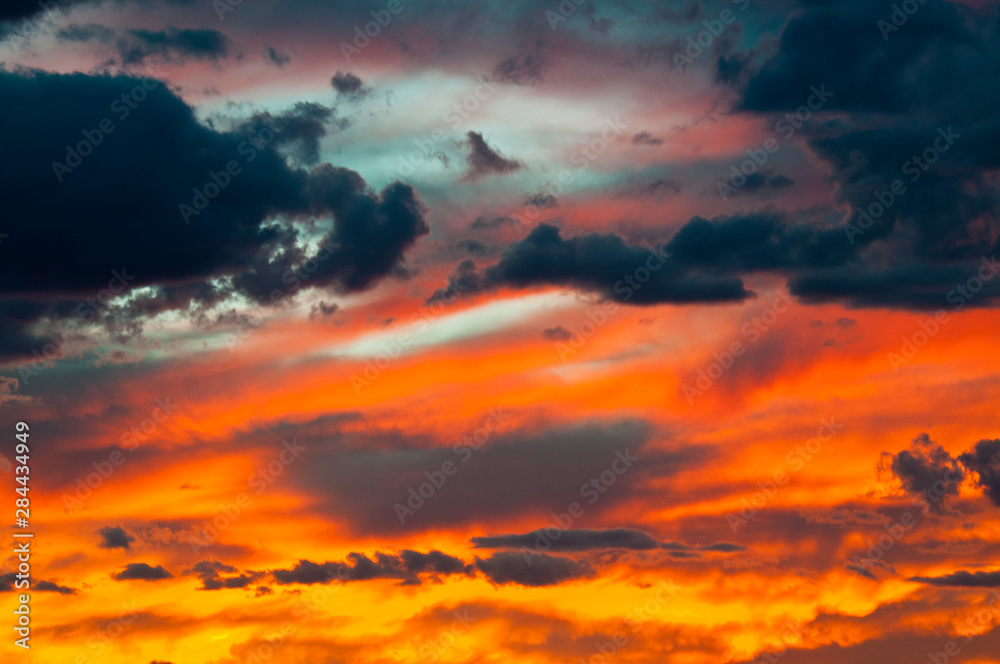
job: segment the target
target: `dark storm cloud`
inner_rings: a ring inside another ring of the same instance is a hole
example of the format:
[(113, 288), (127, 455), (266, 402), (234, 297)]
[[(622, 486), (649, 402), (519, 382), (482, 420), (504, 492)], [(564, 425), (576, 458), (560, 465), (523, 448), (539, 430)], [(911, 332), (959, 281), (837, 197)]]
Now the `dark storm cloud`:
[[(77, 593), (77, 589), (59, 585), (55, 582), (44, 580), (32, 581), (31, 585), (32, 589), (42, 592), (53, 592), (65, 595), (72, 595)], [(5, 592), (19, 592), (25, 590), (16, 586), (17, 574), (12, 572), (0, 575), (0, 593)]]
[[(837, 117), (813, 118), (803, 130), (810, 148), (831, 167), (836, 200), (849, 210), (844, 229), (851, 242), (850, 258), (823, 266), (811, 265), (787, 274), (792, 292), (809, 303), (840, 301), (850, 306), (928, 308), (964, 305), (954, 290), (977, 277), (980, 260), (992, 258), (1000, 248), (1000, 191), (990, 174), (1000, 167), (1000, 122), (990, 110), (1000, 104), (1000, 87), (982, 83), (994, 80), (1000, 63), (1000, 31), (995, 12), (987, 7), (978, 10), (955, 3), (926, 3), (900, 27), (888, 21), (892, 7), (855, 0), (810, 3), (788, 20), (774, 49), (732, 54), (747, 70), (732, 78), (742, 86), (740, 110), (787, 114), (802, 108), (816, 85), (833, 92), (819, 113), (838, 112)], [(971, 306), (994, 306), (1000, 296), (1000, 287), (994, 279), (974, 299)], [(902, 191), (889, 198), (886, 194), (894, 184)]]
[(41, 352), (44, 347), (53, 342), (44, 336), (33, 333), (30, 328), (43, 317), (50, 316), (57, 317), (70, 314), (73, 308), (57, 303), (51, 304), (21, 300), (0, 300), (0, 359), (23, 357), (30, 357), (33, 350)]
[(177, 60), (182, 61), (188, 57), (200, 60), (216, 60), (228, 57), (230, 50), (229, 39), (222, 33), (213, 29), (178, 29), (170, 27), (160, 31), (140, 30), (126, 30), (115, 44), (123, 65), (142, 65), (148, 57), (157, 57), (169, 61)]
[(747, 550), (745, 547), (731, 543), (722, 542), (704, 546), (698, 547), (696, 550), (723, 553), (733, 553)]
[(126, 550), (130, 550), (130, 543), (135, 541), (134, 537), (126, 532), (121, 526), (106, 526), (97, 531), (102, 540), (98, 547), (108, 549), (120, 548)]
[(325, 563), (321, 565), (303, 559), (298, 561), (293, 568), (286, 570), (279, 569), (271, 571), (278, 585), (327, 583), (336, 578), (337, 563)]
[(535, 587), (556, 585), (565, 581), (591, 577), (596, 573), (590, 563), (556, 556), (500, 552), (483, 559), (476, 557), (474, 564), (467, 564), (459, 559), (436, 550), (423, 554), (415, 551), (404, 551), (399, 554), (375, 553), (373, 559), (359, 553), (348, 554), (346, 562), (329, 562), (320, 564), (300, 559), (292, 569), (278, 569), (271, 572), (278, 585), (300, 584), (305, 585), (326, 584), (332, 581), (351, 582), (385, 579), (399, 580), (402, 585), (418, 585), (426, 578), (439, 579), (446, 576), (469, 577), (479, 573), (492, 583), (499, 585), (513, 584)]
[(780, 111), (801, 106), (810, 87), (824, 83), (835, 93), (827, 108), (852, 111), (904, 112), (913, 110), (961, 88), (965, 82), (956, 70), (956, 48), (971, 44), (969, 30), (960, 8), (944, 3), (928, 3), (908, 19), (904, 27), (884, 39), (876, 23), (892, 10), (884, 4), (853, 0), (815, 3), (792, 18), (783, 29), (777, 52), (761, 66), (749, 82), (743, 95), (742, 108), (759, 111)]
[[(867, 129), (812, 140), (810, 145), (833, 169), (835, 178), (841, 183), (840, 195), (856, 212), (847, 222), (853, 230), (850, 239), (859, 248), (878, 242), (897, 245), (905, 256), (934, 265), (961, 265), (961, 261), (976, 261), (997, 251), (996, 239), (990, 234), (999, 228), (994, 210), (1000, 198), (985, 173), (1000, 166), (1000, 157), (982, 146), (1000, 146), (1000, 121), (988, 120), (981, 116), (971, 117), (966, 110), (940, 109), (940, 119), (911, 127), (912, 120), (887, 128)], [(895, 181), (902, 192), (890, 200), (885, 193)], [(967, 99), (973, 106), (1000, 101), (999, 93), (995, 99)], [(878, 196), (887, 203), (882, 211), (873, 204), (879, 202)], [(860, 216), (860, 211), (865, 211), (867, 219)]]
[[(716, 82), (734, 86), (745, 83), (750, 73), (748, 68), (751, 58), (750, 53), (735, 53), (718, 57), (715, 77)], [(713, 47), (713, 51), (717, 50)]]
[(201, 590), (212, 590), (245, 588), (253, 584), (263, 576), (263, 572), (246, 571), (241, 573), (237, 568), (214, 560), (204, 560), (195, 564), (188, 573), (196, 575), (202, 582)]
[(525, 165), (518, 161), (505, 158), (487, 144), (480, 132), (468, 131), (466, 144), (470, 152), (467, 156), (468, 170), (462, 179), (466, 181), (473, 181), (492, 174), (506, 174), (522, 169)]
[(592, 577), (595, 573), (593, 567), (586, 561), (577, 561), (562, 557), (530, 554), (526, 557), (520, 553), (508, 552), (499, 552), (485, 559), (475, 558), (475, 566), (491, 582), (498, 585), (514, 584), (531, 587), (539, 587), (557, 585), (563, 582)]
[(397, 579), (407, 585), (420, 584), (422, 576), (435, 577), (453, 575), (468, 575), (472, 569), (457, 558), (436, 550), (423, 553), (411, 550), (405, 550), (397, 554), (377, 552), (374, 560), (363, 554), (351, 552), (344, 562), (328, 562), (320, 564), (301, 559), (292, 569), (274, 569), (271, 573), (278, 585), (328, 583), (334, 579), (343, 582), (381, 579)]
[[(0, 6), (0, 22), (31, 18), (44, 13), (49, 9), (56, 8), (66, 10), (76, 6), (80, 6), (88, 4), (98, 6), (112, 0), (57, 0), (49, 2), (41, 0), (5, 0)], [(139, 4), (152, 4), (161, 0), (113, 0), (115, 4), (121, 5), (130, 3)], [(171, 4), (182, 5), (192, 5), (195, 0), (162, 0)], [(0, 29), (0, 37), (4, 31)]]
[(348, 120), (336, 118), (334, 109), (312, 102), (298, 102), (289, 110), (283, 113), (273, 114), (267, 112), (257, 113), (237, 125), (236, 131), (248, 137), (257, 136), (275, 126), (281, 127), (280, 131), (274, 133), (274, 137), (268, 144), (273, 147), (289, 147), (291, 153), (297, 161), (305, 165), (312, 165), (320, 160), (320, 139), (327, 135), (327, 128), (332, 125), (341, 130), (347, 127)]
[[(9, 21), (29, 17), (44, 11), (44, 5), (38, 0), (9, 0), (0, 5), (0, 21)], [(76, 4), (86, 1), (87, 0), (76, 0)]]
[(853, 572), (864, 578), (868, 579), (872, 581), (878, 581), (878, 579), (873, 573), (863, 566), (850, 564), (845, 564), (845, 569)]
[(840, 230), (820, 231), (808, 226), (795, 226), (774, 212), (727, 217), (721, 217), (711, 220), (695, 217), (682, 226), (664, 248), (677, 262), (704, 267), (714, 267), (726, 270), (751, 272), (761, 270), (787, 269), (835, 264), (844, 259), (849, 245)]
[(542, 81), (546, 71), (551, 65), (551, 61), (543, 51), (543, 43), (539, 40), (531, 51), (509, 56), (497, 64), (492, 73), (491, 79), (495, 81), (520, 86), (529, 86), (534, 85)]
[(542, 551), (565, 552), (579, 552), (597, 550), (626, 550), (641, 551), (659, 549), (674, 552), (692, 552), (692, 557), (698, 557), (693, 552), (700, 551), (722, 553), (733, 553), (747, 550), (743, 546), (722, 542), (701, 546), (692, 545), (681, 542), (659, 542), (648, 534), (640, 531), (624, 528), (600, 530), (582, 529), (573, 529), (569, 530), (548, 528), (536, 530), (529, 533), (479, 537), (472, 537), (471, 542), (475, 548), (495, 549), (502, 548), (515, 548)]
[(673, 551), (701, 551), (723, 553), (733, 553), (747, 550), (742, 546), (723, 542), (702, 546), (696, 546), (678, 542), (660, 542), (644, 532), (623, 528), (599, 530), (582, 529), (558, 530), (556, 535), (551, 534), (553, 529), (540, 529), (528, 533), (494, 536), (474, 537), (470, 540), (474, 547), (487, 549), (510, 548), (558, 552), (576, 552), (618, 549), (640, 551), (658, 549)]
[(111, 574), (112, 578), (119, 581), (134, 580), (138, 580), (153, 581), (173, 578), (173, 575), (160, 565), (153, 567), (145, 563), (129, 563), (122, 571)]
[[(650, 250), (627, 245), (615, 234), (590, 234), (568, 239), (562, 238), (560, 229), (541, 223), (524, 239), (508, 248), (495, 266), (487, 268), (483, 282), (485, 288), (515, 285), (522, 287), (545, 284), (568, 285), (639, 304), (658, 302), (706, 302), (739, 300), (749, 296), (738, 277), (747, 272), (772, 270), (790, 274), (814, 274), (825, 266), (839, 266), (851, 258), (850, 245), (841, 229), (793, 223), (777, 212), (722, 217), (710, 220), (696, 216), (685, 224), (663, 248), (670, 257), (654, 260), (660, 267), (649, 282), (639, 287), (621, 281), (644, 266)], [(671, 195), (683, 188), (678, 181), (661, 179), (637, 190), (628, 190), (629, 195), (648, 196)], [(495, 225), (483, 217), (472, 225), (481, 228)]]
[[(974, 255), (962, 239), (962, 249), (953, 262), (926, 262), (908, 248), (900, 247), (899, 255), (888, 257), (862, 256), (852, 245), (842, 226), (793, 220), (783, 213), (771, 211), (707, 219), (694, 216), (659, 250), (668, 254), (650, 280), (638, 288), (622, 279), (633, 277), (649, 250), (627, 245), (618, 235), (593, 233), (564, 240), (558, 228), (541, 222), (525, 238), (506, 248), (498, 263), (485, 269), (481, 280), (484, 291), (499, 287), (566, 286), (597, 293), (617, 301), (634, 303), (739, 301), (749, 296), (740, 278), (752, 272), (767, 271), (786, 277), (792, 293), (808, 303), (843, 301), (856, 306), (895, 306), (915, 309), (993, 305), (1000, 297), (1000, 266), (990, 253), (970, 261), (966, 255)], [(669, 192), (677, 187), (666, 181), (652, 184), (652, 191)], [(789, 186), (780, 176), (768, 176), (766, 187)], [(493, 226), (484, 218), (473, 225), (479, 227)], [(977, 249), (989, 249), (982, 242)]]
[[(546, 224), (539, 224), (524, 239), (505, 250), (499, 262), (485, 270), (485, 286), (528, 288), (545, 285), (558, 285), (593, 292), (615, 301), (648, 304), (668, 302), (716, 302), (741, 301), (750, 295), (739, 279), (706, 275), (684, 268), (663, 253), (664, 249), (627, 245), (619, 235), (594, 233), (564, 239), (559, 228)], [(635, 277), (637, 272), (650, 275), (645, 283), (637, 284)]]
[(478, 241), (474, 240), (463, 240), (456, 243), (454, 246), (458, 249), (471, 255), (480, 256), (484, 256), (490, 252), (490, 248)]
[(653, 135), (650, 131), (644, 131), (634, 134), (631, 140), (634, 145), (641, 145), (654, 146), (663, 144), (663, 139)]
[(69, 587), (59, 585), (50, 581), (43, 580), (34, 584), (34, 589), (43, 592), (55, 592), (59, 594), (69, 595), (76, 594), (77, 590)]
[(572, 334), (562, 326), (557, 326), (553, 328), (547, 328), (543, 330), (543, 337), (551, 341), (566, 341), (572, 338)]
[(280, 68), (291, 61), (291, 57), (285, 53), (269, 45), (265, 45), (265, 54), (268, 61)]
[(526, 196), (523, 204), (530, 206), (534, 206), (540, 208), (558, 208), (559, 206), (558, 199), (551, 194), (544, 192), (539, 193)]
[(404, 253), (415, 244), (418, 238), (430, 232), (425, 216), (426, 210), (413, 188), (399, 182), (390, 183), (377, 195), (369, 189), (360, 175), (348, 169), (322, 164), (311, 171), (307, 188), (315, 215), (329, 210), (339, 222), (323, 241), (333, 246), (330, 259), (320, 262), (312, 278), (324, 283), (335, 284), (342, 292), (355, 292), (368, 288), (400, 267)]
[(311, 306), (310, 315), (310, 319), (326, 318), (338, 312), (340, 309), (338, 305), (334, 303), (328, 303), (324, 301), (321, 301)]
[(948, 495), (958, 495), (958, 487), (964, 476), (956, 460), (939, 444), (934, 443), (926, 433), (915, 438), (909, 450), (904, 450), (894, 455), (884, 452), (879, 468), (890, 470), (893, 475), (898, 478), (907, 492), (924, 496), (934, 510), (941, 510), (944, 505), (944, 497)]
[(352, 73), (348, 72), (337, 71), (331, 79), (331, 83), (335, 91), (343, 96), (358, 98), (366, 95), (372, 90), (365, 86), (361, 78)]
[[(765, 270), (787, 278), (790, 292), (809, 303), (843, 300), (858, 306), (898, 306), (916, 309), (989, 305), (1000, 299), (1000, 279), (992, 279), (1000, 267), (994, 258), (936, 265), (905, 257), (861, 259), (840, 226), (819, 222), (809, 223), (775, 211), (709, 218), (695, 217), (682, 226), (666, 244), (657, 249), (657, 269), (648, 281), (637, 287), (633, 277), (649, 257), (649, 249), (627, 245), (619, 235), (593, 233), (565, 239), (558, 228), (545, 223), (538, 224), (527, 237), (506, 248), (497, 264), (486, 268), (481, 277), (482, 289), (555, 285), (593, 292), (612, 299), (633, 304), (738, 301), (752, 295), (742, 285), (742, 276)], [(668, 186), (655, 185), (657, 189), (668, 190)]]
[(492, 217), (480, 216), (473, 221), (469, 228), (475, 230), (491, 230), (507, 226), (517, 226), (517, 221), (511, 217), (506, 216)]
[[(0, 166), (13, 194), (6, 198), (11, 253), (0, 268), (1, 288), (10, 292), (95, 291), (106, 286), (108, 271), (126, 261), (141, 267), (138, 285), (205, 277), (245, 267), (267, 243), (281, 238), (278, 232), (261, 224), (274, 211), (306, 212), (310, 204), (306, 192), (307, 174), (289, 169), (276, 153), (267, 148), (256, 153), (223, 193), (185, 227), (177, 205), (192, 200), (191, 187), (200, 186), (229, 159), (240, 159), (241, 136), (213, 131), (198, 124), (190, 108), (158, 82), (145, 100), (116, 126), (78, 167), (58, 181), (49, 162), (66, 158), (66, 145), (84, 139), (79, 130), (90, 127), (80, 118), (92, 118), (93, 129), (103, 117), (117, 117), (112, 102), (142, 86), (142, 80), (126, 77), (62, 75), (37, 72), (24, 76), (0, 72), (0, 85), (4, 98), (19, 102), (2, 105), (0, 116), (10, 126), (22, 127), (7, 143), (8, 158)], [(42, 274), (33, 274), (39, 248), (45, 247), (50, 268)], [(350, 184), (356, 191), (341, 191), (341, 199), (365, 191), (359, 175)], [(142, 168), (132, 168), (136, 144), (145, 147)], [(61, 237), (59, 244), (46, 242), (51, 237)], [(313, 185), (322, 194), (322, 182)]]
[(746, 176), (746, 180), (744, 184), (729, 195), (734, 196), (749, 196), (760, 195), (761, 192), (785, 188), (792, 186), (795, 182), (787, 177), (779, 174), (775, 175), (768, 172), (756, 172), (749, 176)]
[(556, 539), (548, 535), (544, 529), (522, 534), (513, 534), (497, 536), (473, 537), (471, 541), (474, 547), (490, 549), (503, 548), (522, 548), (535, 549), (539, 540), (550, 543), (552, 551), (578, 552), (599, 549), (612, 549), (645, 550), (659, 548), (659, 543), (646, 533), (628, 529), (597, 530), (579, 529), (559, 531)]
[(960, 570), (953, 573), (937, 577), (911, 577), (909, 581), (916, 581), (931, 585), (951, 587), (982, 587), (989, 588), (1000, 587), (1000, 571), (989, 572), (981, 571), (972, 572)]
[[(6, 357), (24, 356), (48, 343), (28, 332), (34, 323), (78, 317), (81, 300), (107, 289), (111, 271), (125, 268), (137, 278), (128, 286), (156, 286), (155, 295), (142, 297), (146, 311), (181, 308), (204, 296), (218, 302), (230, 290), (205, 283), (212, 278), (233, 277), (236, 291), (264, 301), (276, 288), (287, 294), (304, 280), (285, 274), (313, 259), (320, 265), (307, 284), (347, 292), (363, 289), (398, 270), (405, 250), (428, 231), (422, 206), (411, 187), (395, 183), (376, 194), (358, 174), (323, 163), (310, 172), (291, 168), (270, 142), (308, 141), (320, 134), (329, 109), (302, 103), (281, 117), (290, 138), (278, 138), (280, 130), (249, 137), (239, 132), (219, 132), (198, 122), (191, 108), (159, 81), (122, 76), (63, 75), (38, 72), (0, 73), (0, 122), (19, 129), (7, 138), (0, 173), (8, 192), (4, 200), (6, 257), (0, 269), (0, 320)], [(299, 233), (292, 227), (268, 223), (276, 215), (337, 221), (325, 244), (329, 248), (308, 256), (295, 246)], [(181, 205), (192, 206), (197, 196), (231, 160), (241, 169), (209, 204), (183, 218)], [(242, 129), (260, 127), (252, 118)], [(34, 268), (43, 263), (49, 267), (41, 273)]]
[(98, 24), (87, 24), (85, 25), (73, 24), (57, 31), (56, 37), (62, 41), (75, 42), (86, 42), (95, 41), (106, 44), (111, 42), (117, 34), (114, 30)]
[(409, 573), (414, 574), (430, 573), (437, 574), (463, 574), (467, 572), (467, 566), (459, 559), (436, 550), (425, 553), (409, 550), (404, 550), (399, 557), (403, 564), (404, 569)]
[(94, 42), (105, 44), (114, 43), (121, 65), (143, 65), (148, 58), (155, 57), (168, 61), (184, 61), (187, 57), (199, 60), (219, 60), (230, 56), (231, 42), (225, 34), (213, 29), (180, 29), (169, 27), (159, 31), (140, 29), (119, 32), (97, 24), (78, 25), (73, 24), (56, 32), (57, 38), (63, 41), (83, 43)]
[(958, 460), (970, 471), (977, 474), (976, 484), (983, 489), (985, 494), (995, 506), (1000, 506), (1000, 439), (985, 439), (980, 441), (970, 450), (958, 456)]
[(854, 264), (853, 269), (848, 267), (824, 269), (804, 270), (789, 279), (789, 291), (805, 303), (819, 303), (842, 301), (854, 307), (878, 307), (935, 310), (949, 308), (957, 303), (963, 307), (988, 307), (1000, 300), (1000, 280), (987, 282), (971, 300), (959, 299), (957, 288), (965, 287), (971, 279), (977, 279), (977, 268), (957, 265), (928, 265), (914, 260), (902, 265), (880, 267)]
[(465, 259), (459, 263), (446, 288), (436, 290), (426, 301), (427, 305), (438, 301), (449, 303), (458, 297), (475, 294), (482, 290), (482, 279), (477, 271), (475, 262), (471, 259)]

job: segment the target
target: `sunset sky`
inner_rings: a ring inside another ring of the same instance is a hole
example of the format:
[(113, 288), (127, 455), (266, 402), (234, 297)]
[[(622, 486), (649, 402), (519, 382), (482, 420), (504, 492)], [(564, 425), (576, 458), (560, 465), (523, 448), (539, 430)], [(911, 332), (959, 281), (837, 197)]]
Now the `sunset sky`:
[[(1, 661), (41, 664), (404, 664), (432, 662), (556, 664), (849, 663), (1000, 663), (1000, 62), (1000, 3), (926, 0), (480, 0), (13, 0), (0, 7), (0, 498), (9, 514), (0, 565)], [(14, 552), (17, 422), (30, 426), (31, 649), (15, 646), (18, 558)]]

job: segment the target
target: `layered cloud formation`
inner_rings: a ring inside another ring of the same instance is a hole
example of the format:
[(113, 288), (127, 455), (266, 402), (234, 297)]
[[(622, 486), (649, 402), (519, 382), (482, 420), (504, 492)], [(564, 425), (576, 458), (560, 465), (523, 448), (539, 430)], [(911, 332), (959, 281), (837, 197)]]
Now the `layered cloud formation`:
[[(998, 6), (992, 2), (733, 1), (644, 3), (193, 2), (185, 0), (6, 2), (0, 12), (0, 120), (6, 129), (0, 172), (0, 424), (30, 424), (32, 512), (38, 546), (32, 557), (33, 644), (45, 661), (238, 663), (472, 661), (786, 662), (998, 661), (997, 508), (1000, 502), (998, 326)], [(0, 556), (0, 604), (18, 600), (18, 558)], [(13, 487), (15, 458), (0, 449), (0, 477)]]

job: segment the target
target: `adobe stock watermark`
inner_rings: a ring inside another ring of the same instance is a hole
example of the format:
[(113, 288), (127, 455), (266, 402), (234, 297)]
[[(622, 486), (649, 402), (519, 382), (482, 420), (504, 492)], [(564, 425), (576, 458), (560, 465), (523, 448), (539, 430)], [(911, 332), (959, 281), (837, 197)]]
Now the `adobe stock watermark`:
[(413, 516), (443, 488), (449, 478), (455, 475), (463, 464), (467, 463), (473, 456), (490, 438), (498, 433), (511, 416), (502, 412), (502, 408), (488, 410), (489, 415), (481, 426), (463, 436), (461, 441), (455, 443), (451, 448), (452, 453), (458, 458), (458, 462), (448, 459), (444, 461), (438, 469), (424, 472), (424, 477), (428, 480), (415, 487), (408, 487), (405, 503), (396, 502), (393, 506), (393, 511), (401, 525), (405, 525), (406, 519)]
[[(856, 222), (844, 224), (844, 229), (851, 244), (855, 244), (855, 238), (863, 234), (894, 205), (898, 198), (907, 192), (906, 184), (900, 177), (891, 182), (888, 188), (874, 193), (875, 201), (857, 211)], [(919, 154), (915, 154), (901, 165), (903, 174), (908, 176), (910, 183), (916, 183), (939, 159), (942, 154), (948, 151), (961, 135), (953, 131), (951, 125), (947, 129), (937, 128), (938, 135), (929, 146)]]
[(693, 385), (686, 383), (681, 388), (689, 406), (693, 404), (696, 398), (703, 396), (745, 353), (749, 346), (753, 345), (770, 329), (776, 324), (780, 315), (788, 311), (795, 304), (786, 291), (778, 290), (768, 308), (742, 325), (740, 329), (741, 335), (746, 338), (746, 345), (741, 341), (732, 341), (726, 351), (713, 353), (713, 361), (704, 368), (698, 369)]
[[(182, 203), (178, 204), (178, 210), (185, 224), (189, 224), (192, 217), (200, 215), (209, 205), (216, 198), (243, 172), (243, 166), (235, 159), (231, 159), (217, 172), (210, 170), (204, 183), (201, 187), (192, 188), (193, 195), (190, 204)], [(268, 125), (260, 129), (255, 136), (241, 142), (237, 148), (237, 153), (244, 158), (244, 163), (248, 164), (275, 139), (280, 132), (287, 127), (288, 122), (280, 117), (272, 117)]]
[[(735, 22), (737, 17), (733, 10), (727, 8), (720, 11), (716, 18), (703, 20), (702, 25), (706, 28), (694, 36), (690, 36), (686, 38), (687, 45), (683, 51), (675, 51), (672, 56), (674, 65), (683, 71), (706, 51), (722, 33), (727, 26)], [(732, 4), (736, 5), (741, 13), (751, 5), (751, 0), (730, 0)]]
[[(616, 142), (629, 126), (621, 121), (621, 115), (612, 118), (606, 118), (600, 135), (582, 144), (577, 145), (569, 160), (571, 165), (576, 167), (575, 172), (565, 168), (558, 173), (556, 181), (544, 183), (542, 195), (547, 194), (553, 197), (557, 197), (562, 194), (564, 188), (576, 180), (577, 176), (588, 169), (608, 148), (612, 143)], [(543, 208), (535, 203), (526, 204), (520, 214), (511, 215), (519, 235), (523, 234), (528, 222), (536, 220), (541, 216)], [(531, 196), (534, 201), (539, 196)]]
[[(538, 529), (533, 549), (521, 546), (521, 553), (529, 567), (533, 564), (534, 557), (543, 554), (551, 548), (552, 544), (560, 538), (563, 532), (570, 530), (575, 522), (584, 516), (586, 510), (580, 502), (574, 501), (568, 505), (565, 512), (550, 514), (553, 525)], [(616, 450), (614, 458), (608, 468), (597, 475), (588, 479), (579, 489), (579, 495), (587, 500), (587, 505), (594, 505), (615, 484), (617, 480), (631, 469), (639, 457), (631, 455), (629, 448), (622, 450)]]
[(389, 0), (384, 9), (370, 11), (373, 20), (361, 26), (354, 26), (354, 38), (351, 44), (341, 41), (339, 47), (346, 61), (350, 63), (353, 57), (358, 55), (373, 42), (392, 21), (394, 16), (399, 15), (412, 0), (393, 0)]
[(243, 0), (212, 0), (211, 4), (217, 15), (220, 22), (224, 22), (225, 18), (225, 14), (234, 11), (236, 7), (240, 6), (243, 2)]
[[(229, 528), (253, 502), (253, 498), (246, 490), (236, 496), (233, 502), (219, 504), (219, 512), (211, 519), (203, 521), (200, 530), (200, 535), (191, 534), (186, 537), (194, 552), (198, 553), (202, 548), (215, 544), (221, 534)], [(295, 438), (282, 441), (282, 450), (266, 464), (259, 467), (246, 480), (247, 487), (258, 495), (263, 494), (283, 473), (286, 467), (295, 462), (306, 448), (298, 444)]]
[(545, 16), (551, 30), (555, 31), (559, 23), (564, 22), (574, 14), (578, 6), (585, 4), (590, 0), (562, 0), (557, 7), (557, 11), (546, 10)]
[[(766, 165), (772, 155), (777, 153), (781, 147), (781, 141), (772, 136), (764, 140), (761, 148), (755, 149), (751, 148), (744, 151), (749, 158), (738, 165), (733, 163), (730, 167), (731, 174), (727, 180), (716, 180), (716, 187), (721, 197), (725, 201), (747, 183), (747, 177), (754, 175)], [(804, 123), (810, 120), (814, 112), (818, 112), (834, 93), (827, 90), (825, 84), (821, 84), (818, 89), (815, 85), (810, 87), (810, 94), (804, 104), (796, 109), (794, 113), (788, 113), (774, 123), (774, 131), (785, 141), (791, 140)]]
[[(569, 357), (581, 349), (589, 339), (594, 337), (599, 329), (607, 324), (611, 316), (619, 310), (619, 303), (609, 299), (587, 309), (586, 315), (589, 320), (583, 322), (578, 327), (561, 330), (566, 333), (555, 339), (555, 350), (564, 364)], [(626, 274), (614, 284), (614, 292), (620, 296), (622, 302), (629, 302), (640, 289), (651, 279), (653, 274), (663, 268), (671, 255), (654, 246), (649, 248), (651, 256), (631, 273)]]
[(726, 520), (733, 534), (746, 525), (763, 509), (778, 492), (779, 488), (789, 483), (792, 475), (802, 470), (806, 464), (823, 450), (823, 445), (831, 440), (845, 425), (836, 423), (832, 416), (829, 420), (823, 418), (815, 436), (807, 440), (804, 444), (796, 446), (784, 456), (784, 465), (773, 472), (770, 481), (756, 483), (760, 490), (748, 497), (741, 498), (740, 503), (741, 508), (738, 514), (731, 512), (726, 514)]
[(63, 493), (61, 497), (66, 512), (72, 512), (84, 506), (86, 501), (110, 478), (115, 471), (126, 463), (129, 457), (121, 450), (131, 453), (156, 433), (164, 423), (178, 411), (179, 407), (168, 398), (155, 400), (155, 406), (147, 417), (120, 435), (119, 448), (111, 451), (105, 460), (91, 462), (94, 471), (76, 478), (74, 484), (75, 488), (72, 493)]
[[(945, 309), (938, 309), (933, 316), (921, 320), (918, 324), (919, 330), (901, 337), (901, 345), (897, 352), (889, 351), (886, 356), (895, 374), (899, 372), (900, 367), (906, 365), (939, 333), (943, 326), (951, 321), (951, 315)], [(958, 284), (946, 295), (946, 301), (954, 306), (952, 311), (961, 312), (976, 296), (1000, 271), (1000, 265), (995, 254), (992, 258), (983, 258), (976, 274), (968, 278), (964, 284)]]
[(910, 17), (916, 13), (928, 0), (905, 0), (901, 3), (892, 5), (888, 21), (885, 19), (880, 19), (875, 23), (882, 35), (884, 41), (888, 41), (891, 34), (900, 30), (901, 27), (907, 23)]
[[(982, 630), (987, 629), (994, 625), (998, 610), (997, 606), (1000, 601), (1000, 591), (994, 589), (988, 597), (986, 608), (980, 610), (963, 622), (963, 631)], [(931, 664), (953, 664), (961, 654), (961, 646), (957, 640), (949, 640), (940, 652), (928, 651), (928, 658)], [(981, 634), (971, 634), (963, 639), (966, 645)]]

